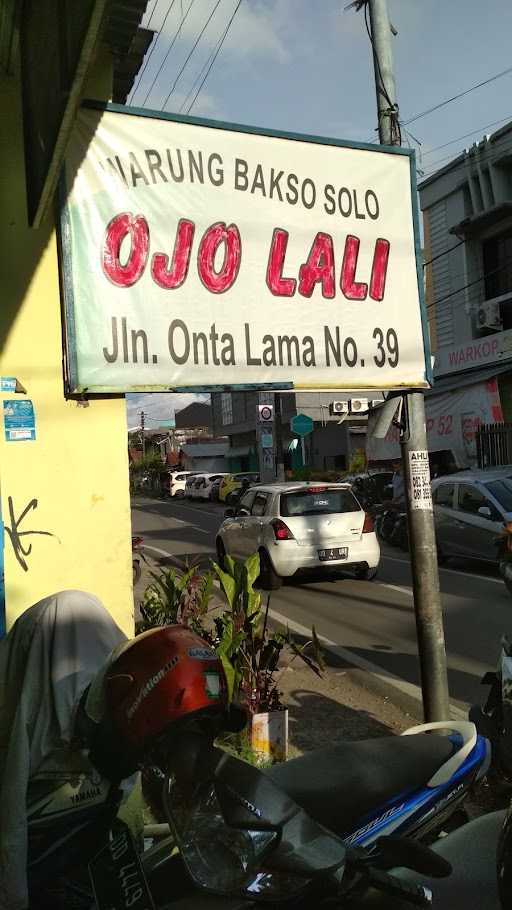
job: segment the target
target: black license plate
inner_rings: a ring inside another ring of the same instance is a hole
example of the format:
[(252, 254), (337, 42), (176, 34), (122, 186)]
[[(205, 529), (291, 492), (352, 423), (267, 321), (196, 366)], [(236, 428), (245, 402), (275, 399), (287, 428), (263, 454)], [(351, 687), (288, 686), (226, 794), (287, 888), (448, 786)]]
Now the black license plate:
[(98, 910), (156, 910), (146, 881), (138, 854), (129, 829), (123, 822), (117, 822), (111, 841), (94, 858), (89, 865), (89, 873)]
[(320, 549), (318, 552), (318, 556), (321, 561), (325, 561), (345, 559), (348, 557), (348, 550), (347, 546), (342, 548), (336, 548)]

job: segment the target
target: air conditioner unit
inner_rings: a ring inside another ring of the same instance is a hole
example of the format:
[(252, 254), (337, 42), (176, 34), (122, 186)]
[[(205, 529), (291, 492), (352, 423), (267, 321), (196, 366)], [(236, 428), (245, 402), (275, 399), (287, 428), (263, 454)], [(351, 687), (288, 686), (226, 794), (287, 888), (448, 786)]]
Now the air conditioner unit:
[(494, 302), (487, 302), (483, 301), (476, 309), (476, 321), (479, 329), (487, 329), (502, 330), (502, 322), (499, 304)]
[(368, 398), (362, 398), (360, 399), (352, 399), (350, 402), (350, 410), (351, 414), (356, 414), (366, 412), (368, 411)]
[(376, 400), (372, 400), (370, 403), (371, 407), (374, 408), (378, 407), (384, 404), (384, 399), (380, 399)]
[(329, 411), (331, 415), (337, 415), (348, 414), (349, 410), (349, 402), (340, 400), (331, 402), (329, 406)]

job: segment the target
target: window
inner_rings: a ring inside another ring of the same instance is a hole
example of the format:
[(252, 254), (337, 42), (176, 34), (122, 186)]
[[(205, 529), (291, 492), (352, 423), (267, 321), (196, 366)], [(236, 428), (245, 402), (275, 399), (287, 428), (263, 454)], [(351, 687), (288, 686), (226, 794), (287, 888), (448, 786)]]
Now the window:
[(504, 478), (486, 484), (486, 487), (489, 491), (500, 504), (506, 512), (512, 512), (512, 478)]
[(507, 232), (484, 241), (482, 246), (483, 258), (483, 267), (485, 278), (485, 299), (491, 299), (505, 294), (512, 290), (512, 231)]
[(232, 393), (221, 393), (221, 419), (223, 425), (232, 424), (233, 420)]
[(250, 490), (244, 494), (240, 500), (238, 508), (237, 507), (237, 512), (239, 512), (240, 508), (244, 509), (250, 512), (255, 496), (255, 490)]
[(458, 507), (460, 511), (466, 512), (477, 516), (479, 508), (491, 505), (485, 497), (476, 487), (468, 484), (460, 484), (458, 494)]
[(436, 488), (433, 498), (435, 504), (442, 507), (453, 508), (454, 483), (445, 483)]
[(334, 514), (339, 513), (361, 511), (361, 507), (351, 492), (347, 490), (330, 488), (322, 489), (309, 489), (280, 495), (280, 515), (286, 517), (322, 514)]
[(256, 495), (252, 509), (252, 516), (264, 516), (268, 500), (268, 493), (260, 492)]

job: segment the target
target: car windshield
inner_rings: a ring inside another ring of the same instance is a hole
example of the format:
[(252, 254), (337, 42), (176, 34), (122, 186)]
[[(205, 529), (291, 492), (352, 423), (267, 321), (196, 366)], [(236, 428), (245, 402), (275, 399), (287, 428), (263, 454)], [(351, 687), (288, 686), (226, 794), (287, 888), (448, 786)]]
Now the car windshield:
[(360, 505), (350, 491), (343, 489), (336, 489), (320, 488), (297, 491), (281, 495), (281, 503), (280, 514), (285, 517), (328, 514), (360, 511)]
[(487, 489), (495, 498), (500, 504), (506, 512), (512, 512), (512, 478), (505, 478), (489, 482), (485, 485)]

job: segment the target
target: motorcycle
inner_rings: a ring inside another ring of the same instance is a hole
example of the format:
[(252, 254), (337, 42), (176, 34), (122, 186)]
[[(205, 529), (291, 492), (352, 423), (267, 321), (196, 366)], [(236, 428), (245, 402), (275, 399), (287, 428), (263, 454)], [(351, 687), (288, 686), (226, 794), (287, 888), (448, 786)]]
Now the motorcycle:
[(142, 572), (141, 559), (145, 561), (144, 553), (142, 553), (143, 537), (141, 536), (132, 536), (132, 558), (133, 580), (133, 586), (137, 584), (141, 577)]
[(496, 670), (487, 672), (481, 680), (482, 685), (490, 686), (487, 697), (483, 705), (474, 705), (470, 708), (469, 717), (481, 735), (485, 736), (491, 744), (491, 752), (492, 758), (491, 771), (503, 784), (512, 786), (512, 643), (507, 635), (503, 635), (498, 666)]
[[(214, 829), (229, 808), (229, 794), (241, 793), (234, 818), (239, 826), (247, 821), (247, 813), (260, 793), (273, 792), (265, 811), (284, 802), (297, 807), (301, 821), (296, 820), (284, 838), (299, 837), (300, 854), (303, 849), (301, 827), (325, 841), (326, 857), (334, 851), (364, 850), (369, 862), (386, 868), (402, 863), (395, 854), (382, 853), (382, 839), (390, 835), (412, 838), (416, 844), (439, 831), (462, 804), (471, 786), (486, 773), (489, 760), (488, 745), (470, 722), (447, 722), (412, 728), (407, 735), (353, 743), (314, 752), (261, 772), (213, 747), (209, 741), (202, 745), (201, 761), (187, 757), (186, 745), (190, 737), (183, 735), (173, 742), (173, 754), (157, 761), (148, 757), (148, 767), (160, 782), (162, 806), (189, 874), (197, 877), (197, 865), (205, 864), (202, 888), (231, 895), (236, 888), (225, 876), (231, 875), (230, 844), (245, 850), (235, 879), (238, 890), (240, 870), (263, 861), (274, 842), (272, 818), (258, 829), (260, 833), (244, 840), (241, 834), (217, 835)], [(91, 861), (94, 889), (100, 910), (116, 906), (111, 893), (119, 887), (119, 869), (139, 868), (126, 830), (116, 820), (121, 792), (97, 774), (78, 771), (75, 779), (62, 782), (44, 776), (30, 785), (28, 807), (30, 893), (36, 894), (49, 881), (55, 880), (65, 900), (61, 906), (52, 893), (53, 906), (89, 907), (91, 899), (85, 867)], [(204, 754), (215, 759), (206, 791), (197, 786), (194, 774), (209, 764), (203, 762)], [(211, 819), (212, 786), (218, 782), (227, 789), (219, 816), (218, 805)], [(247, 884), (251, 898), (267, 891), (267, 884), (258, 871), (256, 884)], [(295, 878), (281, 883), (292, 898)], [(427, 735), (431, 732), (450, 727), (451, 736)], [(186, 772), (189, 776), (184, 792), (178, 777)], [(147, 893), (139, 883), (131, 895), (139, 892), (147, 902)], [(191, 793), (197, 801), (191, 817)], [(159, 861), (157, 878), (165, 874)], [(133, 907), (152, 905), (134, 902)], [(206, 874), (217, 876), (212, 882)]]
[(512, 522), (507, 522), (504, 526), (503, 532), (497, 542), (498, 546), (498, 557), (500, 574), (503, 579), (509, 593), (512, 594)]

